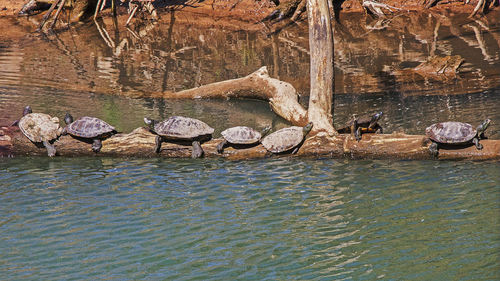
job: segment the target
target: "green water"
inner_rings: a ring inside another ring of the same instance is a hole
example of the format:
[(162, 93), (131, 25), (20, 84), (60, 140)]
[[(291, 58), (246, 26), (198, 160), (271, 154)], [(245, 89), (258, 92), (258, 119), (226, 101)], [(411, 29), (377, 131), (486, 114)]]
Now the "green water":
[(205, 160), (138, 160), (95, 158), (19, 158), (0, 160), (0, 275), (2, 280), (374, 280), (500, 280), (500, 162), (304, 160), (276, 159), (240, 162)]

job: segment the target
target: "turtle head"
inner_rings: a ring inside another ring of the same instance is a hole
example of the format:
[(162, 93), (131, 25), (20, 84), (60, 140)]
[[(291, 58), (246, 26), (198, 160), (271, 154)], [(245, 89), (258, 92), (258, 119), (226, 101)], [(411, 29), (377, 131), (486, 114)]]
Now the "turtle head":
[(306, 126), (303, 127), (303, 135), (306, 136), (311, 130), (313, 126), (313, 122), (309, 122)]
[(487, 129), (490, 124), (491, 120), (489, 119), (484, 120), (476, 129), (478, 134), (479, 135), (483, 134), (486, 129)]
[(261, 137), (263, 138), (265, 136), (270, 132), (272, 127), (270, 125), (268, 126), (267, 126), (263, 129), (262, 130), (260, 133), (261, 133)]
[(25, 115), (32, 113), (32, 108), (28, 105), (24, 108), (23, 112), (23, 116), (27, 116)]
[(144, 117), (144, 121), (146, 125), (152, 129), (154, 129), (154, 126), (157, 121), (152, 119), (150, 119), (146, 117)]
[(65, 123), (69, 125), (69, 124), (73, 123), (73, 118), (71, 114), (67, 112), (64, 118)]
[(372, 117), (370, 123), (370, 127), (374, 125), (374, 124), (378, 122), (378, 120), (382, 117), (383, 113), (382, 111), (375, 113)]

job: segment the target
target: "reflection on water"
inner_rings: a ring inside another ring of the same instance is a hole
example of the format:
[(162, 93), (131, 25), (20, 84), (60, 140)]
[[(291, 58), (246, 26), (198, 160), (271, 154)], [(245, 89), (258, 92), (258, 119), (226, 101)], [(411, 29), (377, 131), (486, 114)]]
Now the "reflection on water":
[[(180, 12), (166, 13), (161, 22), (137, 22), (133, 28), (126, 28), (108, 19), (80, 26), (48, 36), (22, 38), (16, 42), (0, 44), (0, 60), (5, 67), (0, 68), (0, 84), (4, 87), (21, 87), (28, 89), (41, 86), (95, 92), (120, 94), (138, 97), (154, 92), (177, 91), (213, 82), (244, 76), (266, 64), (274, 77), (291, 83), (303, 94), (307, 95), (309, 84), (309, 61), (307, 24), (293, 25), (276, 34), (269, 35), (257, 24), (254, 31), (243, 31), (219, 25), (215, 20), (212, 25), (196, 26), (190, 19), (193, 15)], [(374, 20), (361, 14), (349, 14), (336, 26), (335, 43), (336, 93), (397, 92), (405, 94), (425, 93), (434, 94), (448, 94), (478, 91), (498, 86), (500, 82), (500, 12), (496, 11), (485, 18), (470, 20), (461, 15), (421, 14), (400, 14), (390, 19)], [(466, 60), (456, 77), (404, 75), (402, 71), (409, 65), (416, 65), (435, 55), (459, 55)], [(29, 25), (26, 19), (12, 18), (1, 18), (1, 24), (26, 32), (21, 26)]]
[[(145, 98), (149, 93), (185, 89), (217, 81), (244, 76), (267, 64), (273, 76), (292, 83), (303, 96), (300, 101), (307, 104), (309, 59), (307, 29), (304, 24), (292, 26), (271, 36), (255, 31), (234, 31), (229, 28), (209, 26), (198, 27), (186, 20), (187, 16), (176, 12), (155, 23), (138, 24), (128, 29), (108, 21), (79, 26), (48, 37), (29, 36), (10, 39), (0, 43), (0, 124), (9, 124), (18, 119), (23, 107), (28, 104), (38, 111), (62, 117), (68, 110), (75, 116), (90, 115), (102, 118), (114, 125), (121, 131), (126, 132), (143, 125), (143, 116), (149, 116), (161, 119), (176, 114), (200, 118), (216, 128), (216, 134), (230, 126), (245, 125), (261, 128), (271, 123), (276, 129), (285, 125), (284, 121), (272, 113), (267, 103), (256, 101), (221, 100), (173, 101)], [(494, 122), (489, 130), (491, 138), (500, 138), (497, 124), (500, 124), (500, 47), (499, 23), (485, 18), (472, 21), (457, 17), (445, 17), (433, 14), (425, 16), (403, 14), (381, 22), (366, 19), (360, 15), (352, 15), (336, 27), (336, 93), (351, 93), (355, 95), (336, 95), (334, 102), (334, 123), (339, 128), (354, 113), (385, 111), (383, 123), (386, 132), (402, 131), (413, 134), (421, 134), (428, 125), (438, 121), (457, 120), (476, 124), (488, 117)], [(467, 60), (457, 77), (437, 81), (433, 78), (414, 75), (410, 78), (398, 74), (398, 69), (417, 64), (435, 54), (448, 55), (460, 55)], [(1, 18), (0, 22), (25, 33), (25, 18)], [(447, 95), (469, 91), (473, 94)]]
[(399, 94), (388, 95), (384, 93), (369, 94), (363, 95), (337, 95), (334, 102), (335, 106), (334, 123), (339, 129), (354, 113), (374, 112), (381, 110), (385, 113), (380, 123), (384, 128), (384, 133), (399, 132), (404, 132), (410, 134), (424, 134), (426, 127), (434, 123), (455, 120), (470, 123), (475, 127), (488, 118), (492, 119), (492, 124), (487, 130), (487, 137), (494, 139), (500, 139), (500, 88), (478, 93), (458, 95), (430, 96), (406, 96)]
[(157, 280), (343, 280), (433, 280), (437, 275), (447, 280), (462, 279), (498, 280), (499, 241), (500, 179), (498, 162), (368, 161), (307, 161), (278, 159), (261, 161), (128, 160), (99, 158), (82, 158), (77, 161), (67, 158), (48, 159), (44, 158), (0, 159), (0, 204), (0, 271), (4, 280), (152, 279)]
[[(218, 137), (221, 131), (229, 127), (243, 125), (259, 128), (271, 125), (276, 129), (287, 126), (286, 122), (271, 111), (270, 106), (263, 101), (239, 100), (187, 100), (140, 99), (117, 96), (45, 89), (41, 88), (35, 95), (21, 94), (19, 90), (0, 91), (0, 124), (10, 124), (21, 116), (23, 108), (26, 104), (31, 104), (35, 111), (48, 113), (62, 119), (67, 110), (75, 116), (89, 115), (98, 117), (114, 125), (119, 131), (127, 132), (144, 125), (143, 118), (147, 116), (158, 119), (165, 119), (173, 115), (183, 115), (203, 120), (215, 128), (215, 136)], [(447, 96), (406, 96), (399, 94), (374, 93), (361, 95), (336, 95), (334, 101), (334, 125), (339, 129), (355, 113), (361, 114), (380, 111), (385, 113), (380, 122), (385, 133), (400, 132), (411, 134), (423, 134), (426, 127), (433, 123), (454, 120), (466, 122), (476, 126), (484, 119), (489, 118), (493, 121), (486, 134), (490, 139), (500, 139), (500, 88), (477, 93)]]

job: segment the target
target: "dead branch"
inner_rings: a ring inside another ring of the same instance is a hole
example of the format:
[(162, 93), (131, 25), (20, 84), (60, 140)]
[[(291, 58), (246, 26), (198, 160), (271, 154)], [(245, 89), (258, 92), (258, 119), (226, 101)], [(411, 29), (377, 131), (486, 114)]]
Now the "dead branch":
[(274, 112), (290, 122), (294, 125), (303, 126), (308, 122), (307, 112), (298, 101), (298, 95), (294, 87), (289, 83), (270, 77), (265, 66), (250, 74), (244, 77), (235, 79), (218, 82), (179, 92), (166, 92), (155, 94), (154, 96), (172, 99), (187, 99), (210, 98), (246, 98), (263, 100), (269, 102)]
[(394, 9), (395, 10), (402, 10), (400, 9), (383, 3), (379, 3), (374, 1), (367, 0), (363, 0), (363, 1), (362, 5), (365, 10), (367, 13), (371, 13), (377, 17), (385, 17), (385, 14), (383, 10), (384, 9), (392, 13)]

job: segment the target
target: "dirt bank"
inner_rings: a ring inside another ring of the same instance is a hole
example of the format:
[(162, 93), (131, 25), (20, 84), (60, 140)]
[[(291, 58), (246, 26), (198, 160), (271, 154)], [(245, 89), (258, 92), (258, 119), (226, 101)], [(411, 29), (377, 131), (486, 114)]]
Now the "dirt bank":
[[(275, 7), (272, 1), (266, 0), (257, 1), (253, 0), (226, 0), (218, 1), (214, 0), (212, 1), (195, 1), (194, 4), (185, 6), (179, 5), (174, 5), (162, 4), (160, 9), (180, 9), (213, 16), (222, 19), (234, 19), (246, 21), (256, 21), (260, 20), (272, 12)], [(473, 0), (468, 4), (464, 4), (463, 1), (445, 1), (431, 8), (432, 11), (438, 11), (458, 13), (471, 13), (477, 2)], [(384, 1), (377, 1), (408, 11), (420, 11), (425, 9), (422, 1), (412, 0), (408, 1), (396, 0), (386, 0)], [(28, 0), (0, 0), (0, 16), (12, 15), (16, 15), (23, 5)], [(343, 12), (361, 12), (362, 8), (358, 0), (346, 0), (342, 6)]]

